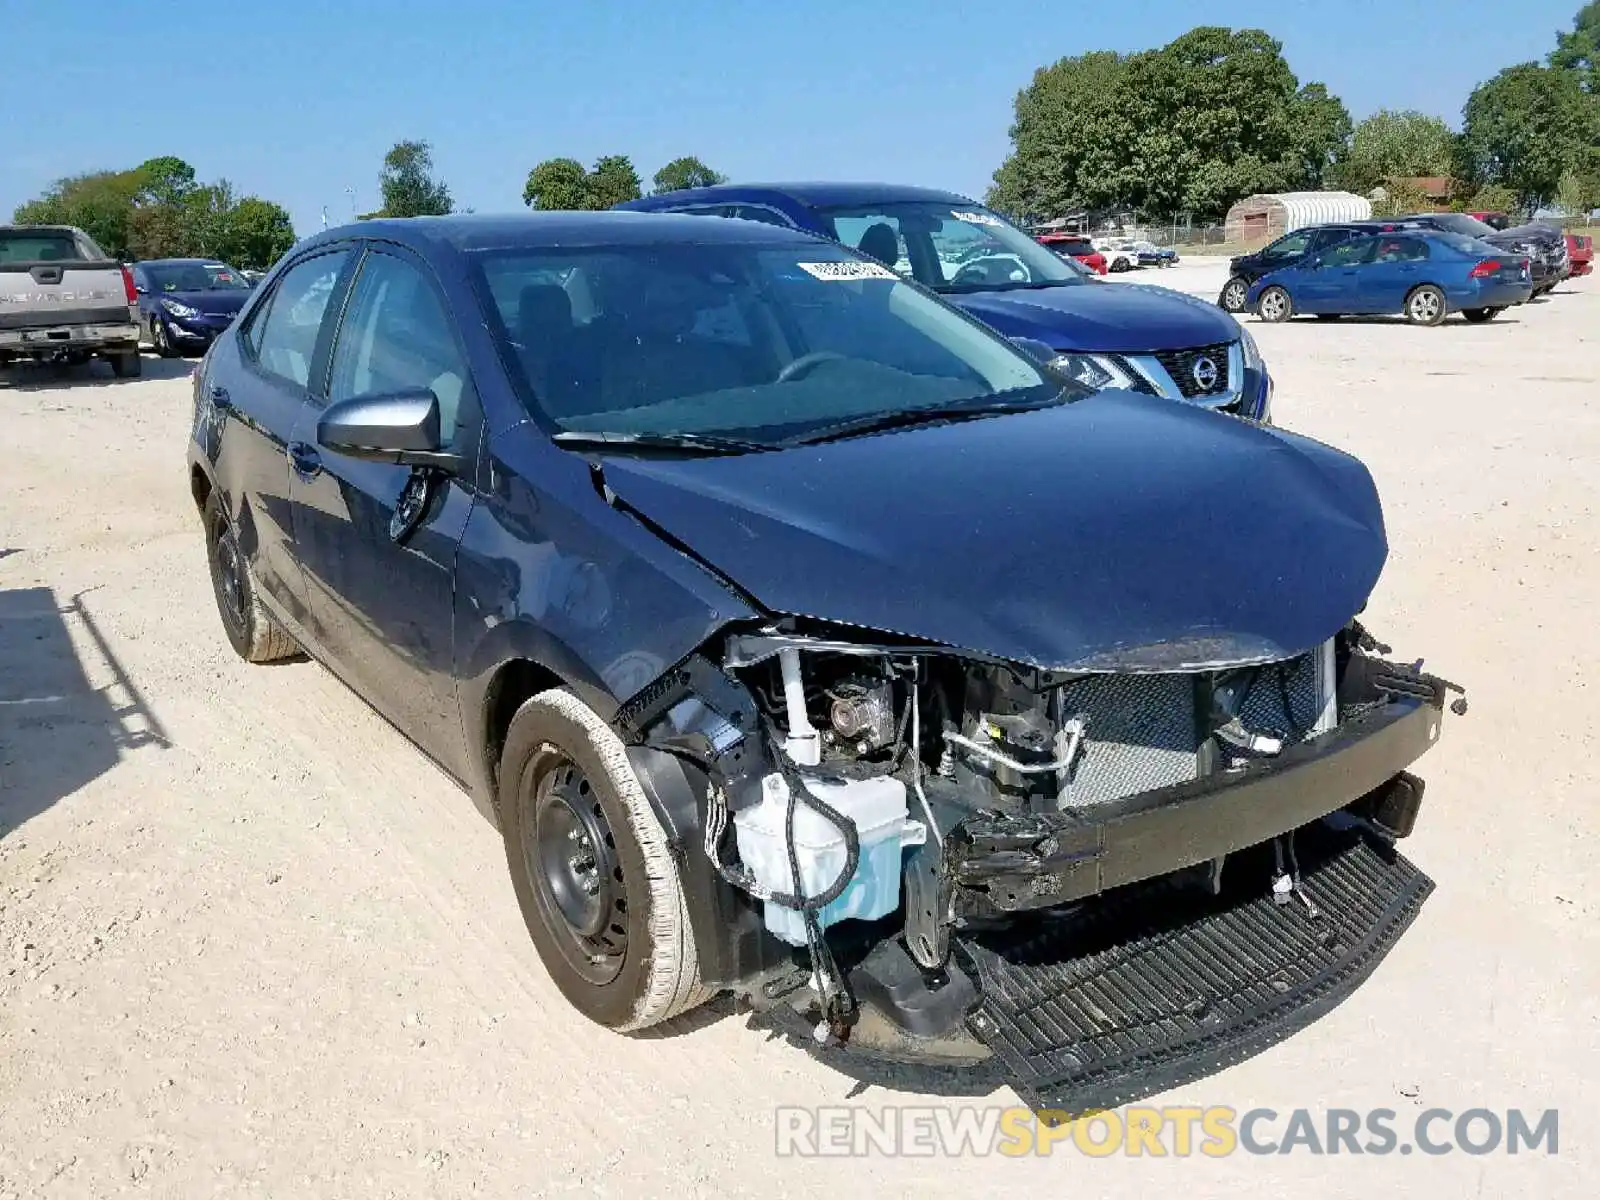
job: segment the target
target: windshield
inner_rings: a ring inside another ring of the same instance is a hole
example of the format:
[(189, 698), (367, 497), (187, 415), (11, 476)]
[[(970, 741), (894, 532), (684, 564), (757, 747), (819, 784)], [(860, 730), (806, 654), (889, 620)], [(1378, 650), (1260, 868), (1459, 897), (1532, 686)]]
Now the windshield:
[(224, 264), (212, 263), (147, 264), (144, 268), (155, 291), (162, 293), (230, 290), (250, 290), (250, 285), (242, 273)]
[(835, 239), (874, 258), (935, 291), (954, 294), (1080, 284), (1084, 281), (1030, 236), (980, 206), (922, 202), (905, 202), (829, 208), (822, 213)]
[(1432, 234), (1435, 240), (1461, 253), (1475, 258), (1479, 258), (1504, 252), (1495, 247), (1476, 238), (1456, 233), (1439, 231)]
[(1003, 338), (897, 278), (891, 271), (832, 245), (743, 242), (478, 251), (472, 257), (476, 285), (507, 368), (527, 405), (554, 432), (599, 432), (623, 435), (711, 435), (768, 443), (859, 418), (992, 400), (999, 406), (1074, 398), (1084, 392), (1066, 388)]

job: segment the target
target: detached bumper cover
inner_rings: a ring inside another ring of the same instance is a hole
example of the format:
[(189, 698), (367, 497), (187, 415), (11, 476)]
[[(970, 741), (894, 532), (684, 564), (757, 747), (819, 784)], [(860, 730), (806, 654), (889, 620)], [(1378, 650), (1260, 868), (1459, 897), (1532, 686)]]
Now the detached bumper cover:
[(1034, 1108), (1079, 1113), (1118, 1106), (1201, 1078), (1254, 1055), (1310, 1024), (1357, 990), (1414, 919), (1434, 885), (1403, 857), (1360, 836), (1318, 826), (1299, 835), (1302, 885), (1317, 911), (1297, 901), (1278, 906), (1260, 884), (1261, 872), (1242, 869), (1236, 889), (1214, 898), (1163, 886), (1128, 889), (1061, 919), (1031, 922), (1031, 936), (1010, 936), (1002, 942), (962, 941), (961, 948), (977, 978), (981, 999), (966, 1026), (994, 1055), (1018, 1094)]
[(1064, 812), (1027, 816), (975, 816), (957, 825), (946, 842), (956, 911), (985, 917), (1052, 906), (1205, 862), (1263, 842), (1349, 806), (1399, 775), (1439, 739), (1442, 709), (1424, 700), (1396, 700), (1344, 722), (1331, 732), (1291, 748), (1269, 764), (1152, 791), (1084, 812)]

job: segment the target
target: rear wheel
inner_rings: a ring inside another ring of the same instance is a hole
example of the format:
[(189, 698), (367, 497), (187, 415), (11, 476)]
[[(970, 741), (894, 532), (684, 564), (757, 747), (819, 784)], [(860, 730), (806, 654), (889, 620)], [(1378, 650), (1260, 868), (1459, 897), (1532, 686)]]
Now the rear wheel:
[(1238, 313), (1244, 310), (1247, 300), (1249, 286), (1246, 280), (1236, 277), (1228, 281), (1223, 288), (1219, 298), (1219, 306), (1229, 313)]
[(700, 984), (695, 941), (672, 848), (615, 733), (586, 705), (565, 689), (551, 689), (524, 701), (509, 726), (500, 763), (498, 804), (510, 875), (531, 938), (550, 976), (570, 1003), (591, 1020), (619, 1031), (642, 1030), (697, 1006), (714, 994)]
[(1273, 323), (1287, 321), (1293, 314), (1293, 303), (1287, 291), (1280, 286), (1272, 286), (1263, 291), (1258, 300), (1257, 311), (1262, 320)]
[(1406, 319), (1415, 324), (1426, 326), (1435, 326), (1443, 321), (1447, 313), (1447, 303), (1444, 295), (1438, 287), (1424, 284), (1416, 288), (1407, 296), (1404, 309)]
[(109, 356), (109, 361), (114, 375), (119, 378), (138, 378), (142, 373), (142, 360), (139, 350), (133, 350)]
[(206, 500), (202, 518), (206, 534), (208, 555), (216, 602), (230, 645), (248, 662), (263, 663), (296, 657), (302, 652), (294, 640), (261, 604), (252, 571), (238, 541), (236, 529), (216, 490)]
[(1485, 308), (1476, 308), (1463, 310), (1463, 317), (1470, 322), (1477, 323), (1487, 322), (1495, 317), (1503, 309), (1496, 307), (1489, 307)]

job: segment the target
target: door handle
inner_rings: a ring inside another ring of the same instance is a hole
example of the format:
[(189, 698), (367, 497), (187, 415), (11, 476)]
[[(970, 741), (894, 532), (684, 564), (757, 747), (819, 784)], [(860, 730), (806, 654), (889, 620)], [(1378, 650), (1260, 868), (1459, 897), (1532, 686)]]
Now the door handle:
[(297, 442), (288, 444), (287, 456), (292, 469), (303, 478), (311, 478), (321, 471), (320, 457), (314, 447), (304, 443)]
[(208, 396), (213, 406), (218, 409), (227, 409), (231, 407), (231, 397), (227, 389), (219, 384), (211, 384), (208, 390)]

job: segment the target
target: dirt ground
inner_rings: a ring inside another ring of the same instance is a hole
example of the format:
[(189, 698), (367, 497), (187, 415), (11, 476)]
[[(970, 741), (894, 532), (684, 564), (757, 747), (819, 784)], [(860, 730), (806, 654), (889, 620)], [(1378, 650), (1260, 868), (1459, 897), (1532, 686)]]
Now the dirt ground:
[[(1371, 466), (1384, 496), (1393, 553), (1365, 619), (1396, 651), (1467, 685), (1473, 705), (1420, 767), (1430, 786), (1409, 855), (1439, 882), (1417, 923), (1354, 998), (1280, 1047), (1165, 1098), (1170, 1103), (1313, 1109), (1561, 1110), (1559, 1154), (1184, 1159), (1113, 1157), (776, 1159), (776, 1106), (1011, 1105), (1012, 1093), (981, 1075), (964, 1084), (913, 1069), (857, 1080), (845, 1060), (810, 1057), (721, 1003), (657, 1037), (616, 1037), (578, 1019), (546, 977), (520, 923), (497, 836), (459, 792), (317, 665), (247, 667), (230, 653), (219, 626), (182, 463), (190, 404), (186, 366), (147, 359), (145, 379), (118, 383), (102, 365), (70, 382), (14, 370), (0, 380), (0, 1138), (0, 1196), (835, 1196), (851, 1193), (1145, 1196), (1157, 1186), (1193, 1195), (1593, 1197), (1600, 1177), (1600, 899), (1596, 668), (1600, 656), (1600, 286), (1592, 276), (1488, 325), (1414, 329), (1392, 321), (1251, 325), (1277, 377), (1279, 422), (1354, 452)], [(1138, 278), (1215, 296), (1220, 267), (1188, 265)]]

